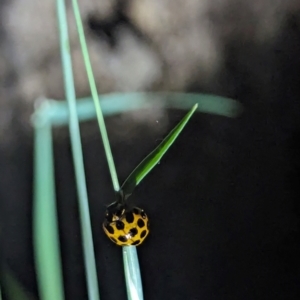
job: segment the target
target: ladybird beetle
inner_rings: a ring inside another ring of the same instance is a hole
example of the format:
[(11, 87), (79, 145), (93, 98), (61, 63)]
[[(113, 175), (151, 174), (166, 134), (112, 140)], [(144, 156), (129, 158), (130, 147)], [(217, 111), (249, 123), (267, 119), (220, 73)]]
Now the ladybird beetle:
[(107, 209), (103, 226), (104, 231), (111, 241), (120, 246), (125, 246), (130, 245), (137, 246), (141, 244), (145, 239), (149, 233), (149, 221), (145, 211), (137, 207), (130, 209), (124, 204), (119, 202), (115, 202), (107, 207)]

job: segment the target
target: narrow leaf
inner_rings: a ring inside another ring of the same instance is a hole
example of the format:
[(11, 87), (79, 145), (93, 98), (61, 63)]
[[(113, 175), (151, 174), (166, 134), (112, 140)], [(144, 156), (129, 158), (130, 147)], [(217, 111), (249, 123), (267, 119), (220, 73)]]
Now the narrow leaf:
[(54, 169), (53, 152), (52, 129), (50, 124), (44, 124), (44, 126), (39, 126), (35, 127), (34, 153), (35, 157), (34, 166), (34, 191), (33, 214), (33, 226), (34, 248), (37, 275), (37, 279), (41, 300), (64, 300), (64, 293), (59, 241), (55, 188)]
[(127, 294), (127, 299), (130, 300), (142, 300), (144, 299), (143, 294), (141, 277), (138, 257), (136, 247), (130, 246), (124, 246), (122, 247), (123, 255), (123, 260), (125, 275)]
[(120, 188), (117, 174), (111, 149), (107, 132), (105, 123), (104, 118), (100, 104), (96, 84), (95, 79), (93, 73), (92, 66), (90, 61), (88, 48), (86, 42), (84, 31), (79, 9), (78, 2), (77, 0), (72, 0), (74, 14), (76, 22), (79, 38), (80, 43), (82, 51), (84, 63), (86, 70), (93, 100), (94, 102), (97, 119), (102, 139), (105, 152), (114, 189), (117, 192), (119, 192)]
[[(89, 300), (100, 300), (95, 256), (90, 216), (89, 204), (86, 183), (85, 172), (83, 158), (83, 152), (81, 142), (81, 137), (78, 117), (77, 112), (76, 93), (74, 83), (74, 79), (72, 65), (72, 60), (70, 48), (70, 40), (68, 30), (66, 3), (67, 2), (63, 0), (57, 0), (58, 23), (59, 29), (60, 42), (62, 62), (65, 90), (69, 111), (69, 126), (72, 152), (75, 175), (77, 189), (79, 210), (80, 214), (80, 221), (82, 237), (83, 256), (84, 260), (88, 297)], [(72, 1), (73, 5), (77, 7), (75, 17), (77, 22), (81, 22), (77, 1)], [(58, 300), (57, 298), (53, 298), (50, 300)]]
[(128, 198), (132, 193), (134, 189), (145, 177), (154, 167), (160, 161), (163, 156), (174, 142), (181, 132), (197, 108), (198, 104), (195, 104), (193, 107), (179, 123), (168, 135), (160, 144), (160, 145), (149, 154), (134, 170), (125, 181), (120, 189), (124, 192), (125, 198)]

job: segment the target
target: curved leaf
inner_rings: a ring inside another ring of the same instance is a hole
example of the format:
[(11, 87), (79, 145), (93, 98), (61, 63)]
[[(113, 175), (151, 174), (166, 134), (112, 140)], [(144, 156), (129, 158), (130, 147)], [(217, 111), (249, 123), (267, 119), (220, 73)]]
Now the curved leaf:
[(125, 199), (129, 197), (132, 193), (134, 189), (145, 177), (154, 167), (160, 161), (163, 156), (174, 142), (189, 120), (197, 108), (199, 104), (195, 104), (193, 107), (178, 124), (167, 136), (160, 144), (160, 145), (149, 154), (134, 170), (125, 181), (120, 189), (124, 192)]
[[(179, 93), (165, 92), (159, 92), (149, 93), (137, 92), (135, 93), (117, 93), (103, 94), (99, 95), (99, 99), (103, 113), (106, 117), (135, 110), (151, 108), (157, 106), (167, 108), (175, 108), (187, 110), (195, 103), (198, 103), (197, 112), (208, 113), (228, 117), (237, 117), (243, 110), (242, 105), (237, 101), (232, 99), (214, 95), (204, 94)], [(53, 126), (64, 125), (68, 124), (70, 115), (68, 105), (66, 101), (58, 101), (46, 99), (45, 103), (40, 106), (33, 114), (32, 119), (35, 123), (41, 123), (50, 122)], [(80, 121), (88, 121), (96, 118), (96, 113), (92, 98), (88, 97), (86, 98), (81, 98), (76, 101), (78, 117)]]

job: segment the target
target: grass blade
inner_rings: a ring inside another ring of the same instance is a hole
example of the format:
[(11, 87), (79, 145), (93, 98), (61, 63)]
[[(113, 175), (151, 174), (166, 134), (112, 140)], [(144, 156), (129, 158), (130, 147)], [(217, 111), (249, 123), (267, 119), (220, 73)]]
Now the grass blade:
[[(65, 90), (69, 111), (69, 126), (73, 158), (78, 196), (81, 223), (80, 221), (83, 244), (83, 250), (87, 284), (88, 296), (90, 300), (96, 300), (100, 299), (99, 292), (94, 251), (91, 225), (89, 207), (86, 184), (84, 167), (79, 125), (78, 121), (75, 90), (72, 69), (72, 64), (68, 31), (65, 2), (64, 0), (57, 0), (57, 8), (60, 37), (60, 42), (62, 59)], [(52, 297), (52, 300), (59, 300)]]
[(34, 242), (34, 246), (36, 263), (37, 277), (41, 299), (46, 300), (63, 300), (64, 298), (62, 273), (61, 268), (61, 263), (59, 245), (57, 219), (56, 210), (53, 161), (52, 144), (52, 137), (51, 126), (49, 123), (41, 124), (35, 126), (35, 163), (34, 184), (35, 190), (33, 218)]
[[(241, 104), (235, 100), (214, 95), (181, 93), (158, 93), (116, 93), (104, 94), (100, 96), (101, 100), (101, 108), (104, 116), (110, 116), (135, 110), (152, 108), (156, 106), (163, 108), (173, 108), (187, 110), (196, 103), (198, 103), (197, 112), (208, 113), (221, 116), (234, 118), (241, 114), (242, 110)], [(39, 118), (49, 120), (53, 126), (64, 125), (69, 123), (69, 111), (67, 102), (47, 99), (48, 107), (42, 111), (40, 109), (37, 115), (36, 111), (32, 117), (33, 120)], [(77, 99), (77, 112), (79, 121), (86, 121), (95, 119), (96, 115), (95, 108), (92, 98), (89, 97), (85, 98)]]
[(179, 123), (167, 136), (160, 144), (160, 145), (147, 156), (134, 170), (124, 182), (121, 188), (124, 192), (125, 198), (130, 196), (135, 188), (145, 177), (154, 167), (160, 160), (174, 142), (181, 132), (197, 108), (199, 104), (195, 104), (192, 108)]
[(103, 115), (100, 104), (98, 94), (94, 77), (88, 51), (87, 45), (85, 39), (84, 31), (82, 23), (79, 9), (77, 0), (72, 0), (74, 14), (76, 22), (79, 38), (82, 50), (83, 57), (86, 70), (95, 107), (98, 122), (101, 135), (110, 172), (114, 190), (119, 193), (120, 188), (117, 174), (109, 141)]
[(123, 248), (122, 246), (123, 254), (123, 261), (125, 274), (127, 294), (128, 300), (143, 300), (143, 294), (141, 278), (140, 270), (136, 247), (134, 246), (124, 246)]

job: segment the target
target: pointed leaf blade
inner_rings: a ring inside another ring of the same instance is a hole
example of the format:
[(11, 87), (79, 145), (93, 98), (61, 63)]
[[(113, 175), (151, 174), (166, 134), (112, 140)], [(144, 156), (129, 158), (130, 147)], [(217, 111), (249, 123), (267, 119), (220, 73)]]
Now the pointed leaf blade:
[(185, 116), (177, 125), (158, 146), (136, 167), (123, 184), (121, 188), (126, 198), (130, 196), (137, 185), (139, 184), (161, 159), (163, 156), (174, 142), (188, 122), (196, 110), (199, 104), (195, 104), (189, 112)]

